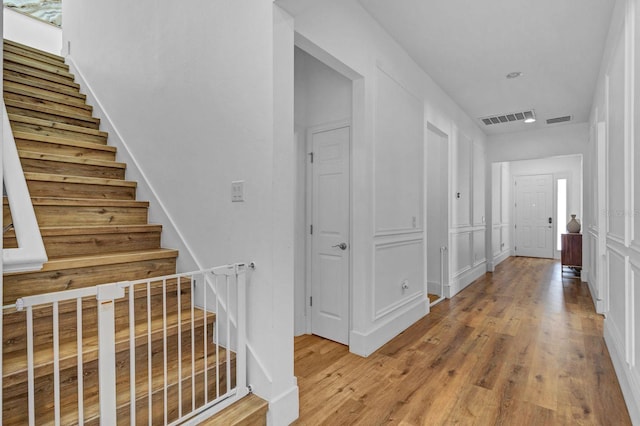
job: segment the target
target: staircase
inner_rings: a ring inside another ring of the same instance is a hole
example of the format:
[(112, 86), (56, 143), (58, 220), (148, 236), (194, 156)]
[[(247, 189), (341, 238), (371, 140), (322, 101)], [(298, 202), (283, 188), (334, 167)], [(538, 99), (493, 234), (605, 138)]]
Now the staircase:
[[(148, 202), (136, 200), (136, 183), (125, 179), (126, 165), (116, 161), (116, 148), (107, 145), (108, 134), (99, 130), (100, 120), (92, 115), (92, 111), (63, 58), (4, 39), (4, 99), (25, 176), (49, 260), (40, 271), (4, 275), (4, 305), (14, 304), (18, 298), (115, 282), (149, 279), (176, 273), (177, 250), (160, 248), (162, 227), (147, 222)], [(194, 307), (193, 285), (189, 276), (178, 280), (157, 281), (128, 291), (125, 298), (115, 303), (117, 417), (122, 424), (129, 424), (129, 414), (135, 412), (137, 424), (161, 424), (173, 421), (205, 403), (200, 395), (206, 386), (209, 396), (227, 385), (227, 371), (232, 387), (235, 379), (234, 356), (212, 342), (216, 315)], [(58, 414), (62, 424), (99, 424), (97, 306), (96, 297), (87, 297), (80, 302), (62, 302), (56, 307), (45, 305), (33, 308), (34, 390), (35, 424), (54, 424), (56, 415), (54, 399), (59, 398)], [(3, 314), (2, 425), (28, 424), (27, 397), (28, 393), (26, 313), (9, 308)], [(4, 232), (4, 248), (17, 247), (14, 230)], [(4, 225), (12, 223), (8, 201), (3, 199)], [(135, 360), (135, 376), (131, 376), (130, 361)], [(57, 382), (60, 390), (55, 398), (53, 388)], [(56, 337), (60, 340), (58, 349), (52, 343)], [(55, 310), (58, 328), (53, 327)], [(129, 292), (136, 302), (129, 302)], [(132, 346), (136, 355), (129, 356)], [(130, 330), (136, 335), (130, 340)]]

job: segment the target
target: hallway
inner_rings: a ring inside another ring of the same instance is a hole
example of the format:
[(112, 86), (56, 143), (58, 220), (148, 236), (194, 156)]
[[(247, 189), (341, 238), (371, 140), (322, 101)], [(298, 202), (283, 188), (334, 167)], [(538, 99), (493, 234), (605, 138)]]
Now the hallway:
[(603, 318), (595, 313), (588, 287), (567, 270), (563, 273), (559, 262), (543, 259), (512, 257), (501, 263), (493, 274), (486, 274), (452, 299), (440, 303), (425, 317), (366, 359), (350, 354), (345, 346), (313, 336), (301, 336), (295, 339), (295, 371), (300, 391), (300, 410), (299, 425), (397, 424), (410, 425), (469, 424), (484, 425), (502, 424), (559, 425), (566, 424), (627, 425), (631, 424), (603, 337)]

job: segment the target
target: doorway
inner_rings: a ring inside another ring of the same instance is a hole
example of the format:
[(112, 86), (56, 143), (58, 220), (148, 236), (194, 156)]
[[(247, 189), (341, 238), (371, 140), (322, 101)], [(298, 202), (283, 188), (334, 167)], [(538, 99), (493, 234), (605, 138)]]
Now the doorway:
[(449, 226), (448, 219), (449, 215), (448, 206), (448, 136), (430, 124), (427, 127), (426, 153), (427, 157), (426, 183), (427, 237), (426, 249), (427, 253), (427, 282), (429, 298), (431, 304), (439, 303), (445, 296), (444, 289), (448, 281), (448, 246)]
[(350, 298), (351, 258), (350, 202), (351, 196), (351, 130), (353, 81), (300, 48), (296, 47), (294, 56), (295, 72), (295, 119), (298, 157), (297, 190), (296, 259), (294, 264), (296, 334), (313, 334), (348, 345), (349, 341), (351, 302)]
[(554, 258), (553, 207), (553, 174), (542, 174), (534, 175), (516, 176), (515, 181), (515, 252), (517, 256), (548, 258)]

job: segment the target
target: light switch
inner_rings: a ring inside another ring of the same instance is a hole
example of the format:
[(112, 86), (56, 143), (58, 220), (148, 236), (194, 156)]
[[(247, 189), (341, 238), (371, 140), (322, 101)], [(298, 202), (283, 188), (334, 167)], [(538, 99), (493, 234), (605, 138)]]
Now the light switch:
[(244, 181), (233, 181), (232, 183), (231, 194), (231, 201), (234, 202), (243, 202), (244, 200)]

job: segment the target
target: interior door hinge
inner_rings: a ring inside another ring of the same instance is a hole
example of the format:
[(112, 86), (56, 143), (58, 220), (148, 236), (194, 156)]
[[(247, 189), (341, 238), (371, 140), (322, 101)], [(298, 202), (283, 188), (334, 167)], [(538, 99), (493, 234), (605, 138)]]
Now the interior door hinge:
[(310, 306), (312, 306), (313, 305), (312, 300), (312, 295), (310, 298)]
[(311, 152), (308, 154), (310, 157), (310, 162), (313, 163), (314, 161), (314, 154), (315, 153)]
[(311, 223), (310, 228), (310, 234), (313, 235), (313, 226)]

